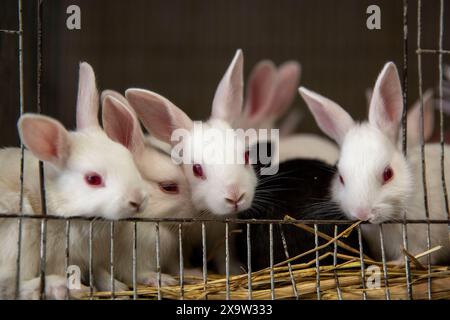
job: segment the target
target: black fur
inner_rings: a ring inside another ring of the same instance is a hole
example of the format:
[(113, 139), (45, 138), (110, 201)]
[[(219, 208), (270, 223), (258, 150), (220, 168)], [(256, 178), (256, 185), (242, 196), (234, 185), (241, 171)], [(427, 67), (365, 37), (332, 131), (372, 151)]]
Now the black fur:
[[(274, 176), (260, 176), (254, 202), (251, 208), (239, 214), (239, 218), (246, 219), (283, 219), (286, 215), (299, 220), (311, 219), (318, 220), (337, 220), (346, 219), (341, 210), (330, 201), (330, 183), (336, 172), (336, 168), (318, 160), (297, 159), (284, 162), (280, 164), (278, 173)], [(285, 252), (281, 236), (281, 228), (286, 239), (289, 256), (292, 257), (309, 250), (315, 248), (315, 238), (313, 233), (308, 232), (293, 225), (283, 225), (275, 224), (273, 228), (273, 245), (274, 263), (286, 260)], [(253, 271), (268, 267), (270, 263), (269, 230), (269, 224), (251, 224), (251, 258)], [(245, 269), (247, 265), (247, 230), (246, 225), (239, 225), (236, 227), (242, 231), (236, 237), (236, 253)], [(355, 249), (359, 249), (356, 229), (349, 237), (341, 240)], [(335, 225), (318, 225), (318, 230), (330, 236), (334, 236)], [(315, 258), (315, 252), (295, 261), (297, 262), (309, 262)], [(331, 255), (328, 259), (322, 260), (320, 264), (331, 265), (334, 261)], [(322, 250), (320, 255), (326, 252), (333, 252), (333, 244)], [(338, 233), (344, 230), (350, 225), (338, 225)], [(326, 243), (327, 241), (319, 237), (319, 245)], [(349, 254), (345, 250), (338, 248), (338, 252)], [(260, 166), (256, 165), (256, 171), (259, 172)], [(314, 224), (309, 226), (314, 229)], [(259, 197), (265, 197), (261, 201)]]

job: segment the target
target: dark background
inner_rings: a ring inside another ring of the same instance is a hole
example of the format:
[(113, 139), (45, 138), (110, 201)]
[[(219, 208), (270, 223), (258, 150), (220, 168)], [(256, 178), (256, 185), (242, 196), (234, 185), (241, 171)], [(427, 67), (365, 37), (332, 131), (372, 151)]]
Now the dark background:
[[(362, 0), (276, 0), (222, 0), (121, 1), (115, 0), (43, 0), (43, 47), (42, 112), (58, 119), (71, 129), (74, 125), (79, 61), (87, 61), (94, 67), (100, 89), (114, 89), (122, 92), (131, 86), (147, 88), (162, 94), (181, 107), (194, 119), (207, 118), (215, 89), (237, 47), (244, 50), (246, 77), (256, 62), (264, 58), (271, 58), (278, 64), (288, 59), (297, 59), (303, 68), (301, 84), (338, 102), (356, 118), (364, 119), (366, 115), (365, 88), (373, 86), (377, 75), (386, 61), (391, 60), (402, 70), (403, 34), (403, 4), (401, 0), (368, 1)], [(19, 111), (17, 35), (0, 34), (0, 146), (17, 145), (16, 123)], [(36, 111), (36, 1), (24, 0), (24, 37), (25, 111)], [(410, 106), (418, 97), (417, 59), (415, 52), (417, 45), (417, 2), (409, 0), (409, 63), (408, 67), (409, 101)], [(422, 47), (432, 49), (437, 49), (439, 29), (439, 0), (422, 1)], [(17, 29), (17, 0), (0, 0), (0, 29)], [(436, 85), (438, 80), (438, 60), (436, 55), (428, 54), (423, 56), (424, 88)], [(381, 7), (381, 30), (370, 31), (366, 27), (366, 7), (374, 3)], [(70, 31), (66, 27), (66, 9), (71, 3), (81, 7), (81, 30)], [(304, 110), (304, 117), (299, 129), (303, 132), (319, 132), (303, 101), (297, 96), (294, 107)], [(446, 31), (450, 28), (450, 2), (444, 1), (446, 5), (444, 17)], [(450, 49), (450, 32), (444, 34), (444, 48)], [(450, 58), (444, 55), (444, 63)]]

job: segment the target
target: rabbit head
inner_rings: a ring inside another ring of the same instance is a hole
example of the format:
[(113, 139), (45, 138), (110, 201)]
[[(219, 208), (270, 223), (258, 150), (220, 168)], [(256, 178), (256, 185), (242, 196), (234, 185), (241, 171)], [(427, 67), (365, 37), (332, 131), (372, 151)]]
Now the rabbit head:
[(18, 126), (21, 139), (24, 144), (33, 154), (37, 158), (45, 163), (47, 188), (51, 199), (48, 204), (54, 204), (51, 214), (97, 216), (113, 219), (123, 218), (140, 211), (145, 204), (147, 196), (142, 179), (134, 163), (130, 152), (124, 146), (109, 139), (101, 129), (98, 122), (98, 96), (94, 73), (90, 65), (86, 63), (81, 63), (77, 107), (77, 132), (68, 132), (61, 123), (47, 116), (28, 114), (24, 115), (19, 119)]
[(182, 163), (183, 169), (191, 188), (193, 202), (197, 209), (219, 215), (231, 214), (249, 208), (253, 199), (256, 186), (256, 176), (248, 160), (245, 138), (232, 128), (233, 123), (239, 118), (242, 109), (243, 81), (242, 77), (243, 59), (242, 53), (239, 49), (222, 79), (217, 89), (213, 100), (211, 118), (205, 122), (194, 122), (179, 108), (165, 98), (155, 93), (140, 89), (127, 89), (126, 94), (127, 99), (149, 132), (155, 137), (167, 143), (172, 143), (172, 158)]
[(413, 178), (411, 169), (406, 159), (398, 147), (399, 131), (403, 107), (402, 91), (397, 69), (393, 63), (387, 63), (378, 77), (370, 104), (368, 122), (356, 123), (347, 112), (334, 102), (304, 88), (300, 88), (300, 93), (306, 102), (316, 121), (321, 130), (340, 145), (341, 153), (337, 166), (338, 172), (332, 183), (331, 190), (332, 198), (350, 218), (368, 221), (375, 223), (402, 217), (404, 208), (413, 191)]
[(127, 100), (120, 93), (110, 90), (106, 90), (102, 92), (103, 120), (103, 126), (106, 133), (113, 140), (125, 145), (129, 145), (138, 168), (144, 180), (149, 195), (148, 204), (143, 212), (143, 216), (151, 218), (173, 217), (185, 218), (194, 216), (195, 211), (192, 202), (189, 184), (185, 176), (181, 167), (173, 162), (169, 155), (165, 154), (152, 146), (145, 139), (140, 124), (134, 111), (128, 104)]

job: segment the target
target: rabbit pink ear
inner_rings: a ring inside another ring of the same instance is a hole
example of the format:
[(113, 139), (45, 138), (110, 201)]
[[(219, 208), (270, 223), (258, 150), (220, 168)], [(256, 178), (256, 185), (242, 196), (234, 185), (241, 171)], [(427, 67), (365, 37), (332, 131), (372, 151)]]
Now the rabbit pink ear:
[(264, 112), (270, 102), (273, 92), (277, 73), (276, 68), (273, 62), (269, 60), (262, 60), (253, 69), (249, 77), (244, 112), (245, 118), (263, 120), (264, 116)]
[(76, 112), (76, 119), (77, 129), (80, 130), (87, 128), (100, 128), (98, 119), (99, 101), (98, 93), (96, 85), (96, 81), (94, 72), (91, 66), (85, 62), (81, 62), (79, 69), (79, 77), (78, 92)]
[(288, 109), (291, 105), (295, 97), (299, 83), (300, 78), (301, 68), (299, 63), (295, 61), (288, 61), (279, 66), (277, 77), (276, 84), (273, 97), (270, 105), (269, 116), (275, 120), (283, 116)]
[[(104, 131), (110, 139), (123, 145), (135, 156), (139, 157), (144, 149), (144, 139), (140, 124), (133, 110), (128, 109), (126, 99), (122, 96), (122, 101), (116, 98), (115, 94), (111, 95), (102, 94), (102, 114)], [(125, 99), (125, 103), (121, 102)]]
[(18, 122), (18, 128), (21, 140), (23, 143), (38, 159), (52, 164), (58, 168), (63, 168), (70, 154), (70, 141), (69, 134), (62, 124), (57, 121), (45, 116), (30, 114), (26, 114), (21, 117)]
[(336, 103), (322, 96), (303, 87), (298, 90), (307, 104), (321, 130), (340, 145), (341, 145), (347, 132), (355, 125), (353, 120), (349, 114)]
[(398, 138), (399, 128), (401, 120), (403, 108), (403, 101), (401, 84), (395, 63), (390, 62), (385, 65), (376, 82), (369, 108), (369, 122), (383, 132), (390, 138), (392, 142), (396, 143)]
[(243, 55), (242, 50), (238, 49), (231, 63), (218, 86), (215, 93), (212, 106), (211, 118), (216, 119), (220, 119), (225, 121), (231, 123), (240, 117), (242, 109), (243, 99)]
[(193, 121), (180, 109), (173, 104), (167, 99), (153, 92), (141, 89), (128, 89), (126, 92), (126, 97), (130, 105), (135, 111), (147, 130), (158, 139), (168, 143), (172, 143), (171, 136), (173, 131), (179, 129), (191, 130), (193, 126)]
[[(408, 144), (415, 145), (419, 145), (421, 138), (421, 108), (420, 100), (415, 102), (412, 108), (408, 113), (407, 120), (407, 138)], [(423, 113), (424, 117), (423, 123), (424, 125), (423, 130), (424, 138), (424, 142), (428, 141), (431, 137), (434, 131), (434, 112), (433, 93), (433, 89), (428, 89), (423, 95)]]
[(106, 97), (107, 96), (111, 96), (115, 98), (120, 101), (120, 102), (126, 106), (128, 106), (128, 109), (130, 109), (127, 99), (120, 93), (114, 90), (106, 89), (107, 90), (103, 90), (101, 94), (101, 101), (103, 102)]

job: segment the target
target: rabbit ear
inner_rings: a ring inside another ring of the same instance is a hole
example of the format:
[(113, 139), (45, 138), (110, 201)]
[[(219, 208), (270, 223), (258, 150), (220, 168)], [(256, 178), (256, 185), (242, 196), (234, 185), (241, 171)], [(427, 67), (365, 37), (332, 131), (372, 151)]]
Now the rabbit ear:
[(249, 81), (248, 85), (244, 110), (244, 117), (251, 119), (264, 119), (264, 111), (265, 111), (273, 93), (277, 73), (276, 68), (272, 61), (268, 60), (262, 60), (253, 69), (249, 77)]
[(270, 106), (269, 115), (270, 117), (274, 118), (274, 121), (284, 115), (294, 100), (299, 83), (301, 68), (299, 63), (295, 61), (287, 61), (279, 67), (277, 76), (276, 85)]
[(190, 131), (193, 126), (193, 121), (180, 109), (173, 104), (167, 99), (153, 92), (141, 89), (128, 89), (125, 94), (128, 101), (131, 106), (135, 111), (147, 130), (157, 138), (167, 143), (171, 143), (171, 136), (173, 131), (177, 129), (184, 129)]
[[(408, 144), (415, 145), (420, 145), (421, 127), (421, 119), (420, 100), (415, 102), (412, 108), (408, 113), (407, 118), (407, 138)], [(433, 93), (433, 89), (428, 89), (423, 96), (424, 134), (424, 142), (428, 141), (431, 137), (434, 131), (434, 112)]]
[[(140, 124), (133, 110), (130, 109), (127, 105), (126, 99), (122, 96), (123, 99), (117, 99), (114, 93), (112, 95), (108, 95), (103, 92), (102, 95), (102, 114), (104, 131), (110, 139), (123, 145), (135, 156), (139, 157), (144, 149), (144, 139)], [(126, 103), (122, 103), (124, 99)]]
[(21, 140), (26, 147), (39, 159), (50, 163), (54, 165), (58, 168), (63, 168), (70, 154), (70, 141), (69, 134), (62, 124), (57, 121), (45, 116), (32, 114), (26, 114), (21, 117), (18, 122), (18, 128)]
[(130, 109), (129, 104), (126, 98), (120, 93), (114, 90), (106, 89), (108, 90), (103, 90), (101, 94), (101, 101), (103, 102), (107, 95), (108, 96), (112, 96), (118, 100), (123, 104), (129, 108), (127, 109)]
[(356, 124), (348, 113), (336, 103), (322, 96), (303, 87), (298, 90), (307, 104), (321, 130), (340, 145), (341, 145), (347, 132)]
[(94, 72), (91, 66), (85, 62), (81, 62), (79, 69), (79, 77), (78, 92), (76, 112), (76, 119), (77, 129), (80, 130), (87, 128), (100, 128), (98, 117), (99, 102), (98, 93), (96, 85), (96, 81)]
[(377, 79), (370, 104), (369, 111), (369, 122), (383, 132), (390, 138), (392, 142), (396, 143), (398, 138), (399, 128), (401, 120), (403, 108), (403, 101), (401, 84), (395, 63), (389, 62), (384, 67)]
[(238, 49), (231, 63), (218, 86), (213, 100), (211, 118), (224, 120), (230, 123), (239, 118), (241, 114), (243, 101), (243, 57), (242, 50)]

